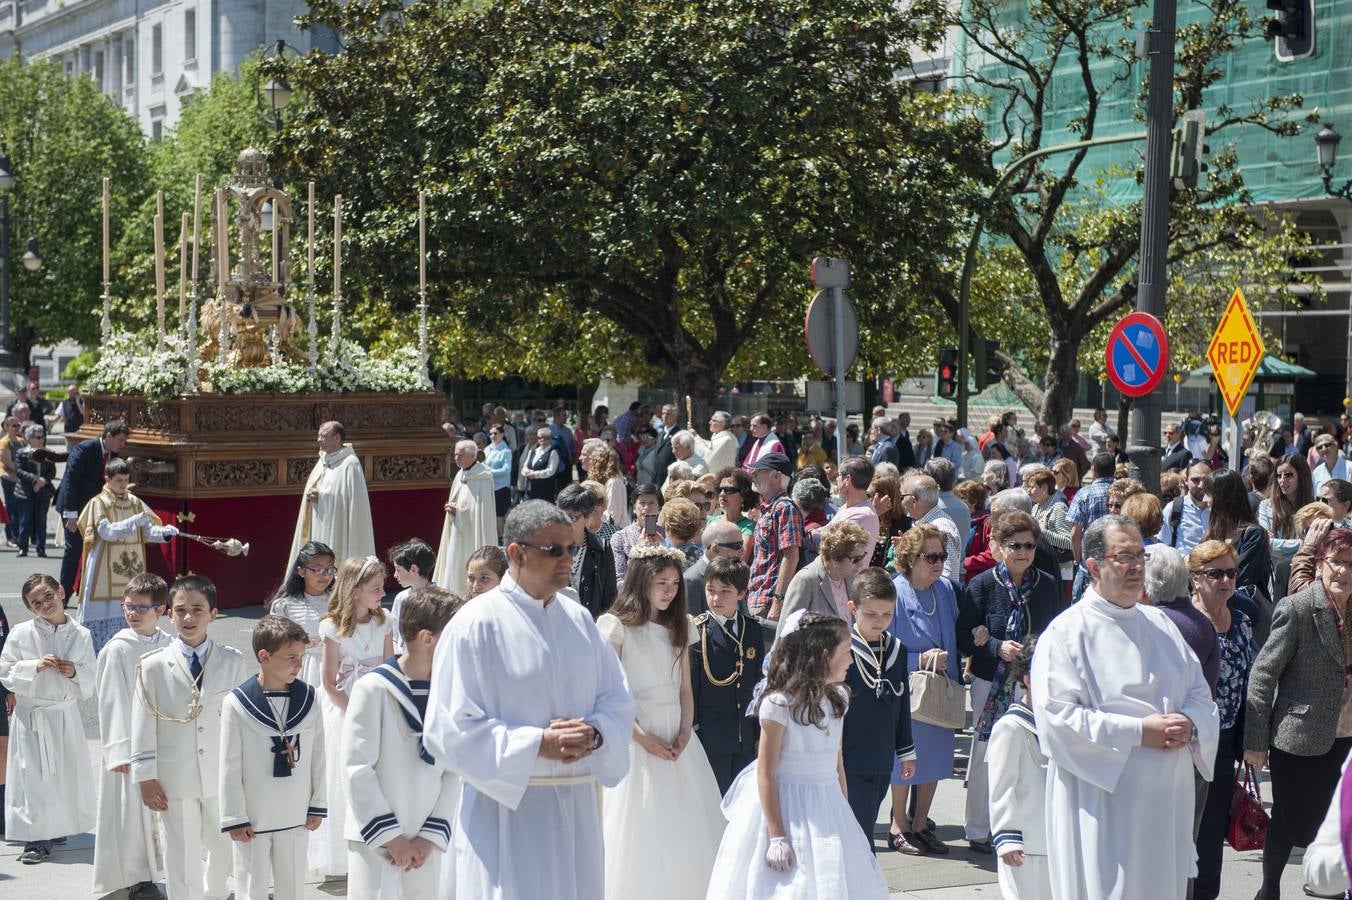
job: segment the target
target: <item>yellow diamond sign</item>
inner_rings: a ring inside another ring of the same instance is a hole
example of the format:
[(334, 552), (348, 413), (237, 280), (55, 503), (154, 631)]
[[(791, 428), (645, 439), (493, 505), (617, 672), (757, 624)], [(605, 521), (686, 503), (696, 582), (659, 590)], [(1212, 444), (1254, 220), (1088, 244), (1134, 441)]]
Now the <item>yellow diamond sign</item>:
[(1208, 347), (1207, 358), (1231, 416), (1235, 416), (1265, 353), (1265, 349), (1255, 321), (1250, 313), (1241, 290), (1237, 288), (1232, 295)]

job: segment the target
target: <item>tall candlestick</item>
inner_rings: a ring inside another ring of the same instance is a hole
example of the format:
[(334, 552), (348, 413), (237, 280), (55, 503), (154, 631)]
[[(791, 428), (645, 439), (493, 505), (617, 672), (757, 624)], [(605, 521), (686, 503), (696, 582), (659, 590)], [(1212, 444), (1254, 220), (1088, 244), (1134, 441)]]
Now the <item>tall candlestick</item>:
[(217, 189), (216, 199), (218, 231), (217, 252), (218, 290), (217, 298), (218, 308), (217, 363), (223, 365), (226, 361), (227, 326), (226, 321), (226, 287), (228, 276), (228, 202), (224, 189)]
[(181, 227), (179, 239), (180, 247), (179, 294), (178, 320), (180, 333), (186, 328), (187, 285), (188, 275), (188, 246), (190, 215), (186, 210), (181, 216)]
[(192, 244), (192, 252), (191, 281), (195, 291), (195, 287), (198, 281), (198, 256), (201, 201), (202, 177), (199, 173), (195, 178), (194, 200), (191, 238)]
[(331, 340), (329, 355), (331, 361), (337, 359), (338, 345), (341, 332), (341, 240), (342, 218), (342, 195), (335, 195), (334, 206), (333, 253), (333, 287), (331, 329)]
[(428, 372), (428, 312), (426, 282), (426, 194), (420, 191), (418, 196), (419, 204), (419, 326), (418, 339), (420, 370), (420, 376), (425, 387), (431, 387)]
[(156, 322), (158, 346), (163, 347), (165, 335), (165, 267), (164, 226), (163, 192), (156, 192), (156, 213), (153, 221), (154, 233), (156, 308)]
[(315, 289), (315, 244), (314, 240), (315, 224), (315, 185), (312, 180), (308, 185), (308, 199), (307, 212), (308, 222), (307, 245), (307, 283), (308, 317), (307, 333), (309, 342), (308, 357), (311, 370), (316, 366), (318, 357)]
[(271, 280), (275, 285), (280, 285), (280, 262), (279, 258), (280, 248), (280, 213), (279, 204), (274, 202), (273, 207), (271, 237)]
[(110, 280), (110, 180), (109, 176), (104, 176), (102, 182), (102, 265), (103, 281), (106, 285)]
[(102, 246), (103, 282), (101, 332), (102, 339), (105, 344), (111, 339), (111, 327), (110, 308), (111, 304), (110, 261), (110, 176), (104, 176), (102, 182)]

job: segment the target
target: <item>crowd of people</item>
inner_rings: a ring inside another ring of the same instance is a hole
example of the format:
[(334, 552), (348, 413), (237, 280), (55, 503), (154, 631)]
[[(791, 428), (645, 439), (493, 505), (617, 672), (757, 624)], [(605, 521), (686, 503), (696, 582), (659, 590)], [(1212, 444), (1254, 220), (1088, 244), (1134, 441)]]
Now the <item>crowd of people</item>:
[[(94, 828), (119, 842), (96, 841), (94, 890), (143, 896), (220, 897), (299, 897), (305, 872), (347, 877), (351, 897), (657, 898), (886, 898), (877, 852), (948, 855), (931, 813), (939, 782), (965, 775), (964, 845), (994, 858), (1005, 898), (1217, 898), (1236, 782), (1248, 766), (1268, 770), (1273, 802), (1259, 898), (1275, 900), (1293, 848), (1304, 846), (1311, 885), (1349, 887), (1339, 839), (1352, 825), (1339, 800), (1352, 740), (1352, 630), (1343, 627), (1352, 581), (1352, 484), (1345, 477), (1346, 422), (1249, 449), (1234, 472), (1204, 425), (1168, 424), (1160, 493), (1136, 480), (1102, 409), (1089, 428), (1020, 431), (1015, 412), (993, 417), (979, 437), (942, 418), (912, 435), (909, 417), (876, 409), (863, 436), (828, 420), (711, 415), (705, 429), (681, 427), (677, 407), (634, 404), (612, 422), (604, 405), (574, 428), (566, 411), (483, 409), (481, 418), (445, 421), (456, 465), (438, 546), (413, 536), (376, 557), (365, 485), (341, 422), (320, 426), (318, 463), (306, 484), (289, 566), (250, 647), (261, 673), (246, 679), (243, 653), (210, 640), (216, 588), (198, 575), (167, 584), (144, 572), (145, 543), (176, 537), (128, 489), (123, 422), (71, 452), (81, 478), (101, 468), (102, 488), (60, 506), (81, 540), (80, 609), (65, 614), (66, 578), (30, 577), (22, 597), (34, 618), (13, 630), (0, 653), (0, 683), (12, 692), (4, 827), (32, 864), (48, 858), (54, 841)], [(94, 792), (77, 702), (97, 695), (103, 757)], [(402, 587), (388, 609), (382, 602), (389, 576)], [(959, 739), (968, 747), (965, 772), (955, 767)]]

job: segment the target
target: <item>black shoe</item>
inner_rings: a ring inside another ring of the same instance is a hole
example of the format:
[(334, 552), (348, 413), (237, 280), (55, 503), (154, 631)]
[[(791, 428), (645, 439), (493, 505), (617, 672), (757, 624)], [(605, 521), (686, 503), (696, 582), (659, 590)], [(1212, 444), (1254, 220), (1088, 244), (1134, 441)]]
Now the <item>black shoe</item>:
[(42, 550), (38, 550), (36, 553), (37, 557), (42, 558), (49, 558), (46, 552)]
[(27, 550), (20, 550), (16, 557), (21, 558), (25, 558), (29, 555)]
[(981, 854), (989, 855), (993, 853), (993, 846), (991, 841), (987, 840), (974, 841), (968, 841), (969, 849), (973, 852)]
[(130, 888), (128, 895), (129, 900), (163, 900), (163, 895), (155, 884), (151, 882), (142, 882)]
[(54, 838), (53, 843), (57, 845), (63, 845), (67, 843), (68, 838), (63, 836), (63, 837)]
[(35, 846), (27, 849), (20, 855), (19, 860), (22, 864), (29, 865), (33, 865), (41, 863), (47, 860), (51, 851), (42, 847)]
[(933, 830), (928, 829), (918, 833), (918, 837), (925, 847), (929, 852), (941, 855), (946, 855), (950, 852), (950, 848), (937, 838)]

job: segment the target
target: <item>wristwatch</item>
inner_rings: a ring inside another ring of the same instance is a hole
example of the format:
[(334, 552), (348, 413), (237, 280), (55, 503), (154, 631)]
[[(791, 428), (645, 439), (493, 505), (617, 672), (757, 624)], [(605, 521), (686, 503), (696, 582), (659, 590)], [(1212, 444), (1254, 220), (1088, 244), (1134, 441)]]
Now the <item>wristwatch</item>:
[(590, 751), (595, 751), (601, 748), (604, 742), (603, 736), (599, 729), (593, 725), (594, 738), (590, 747)]

